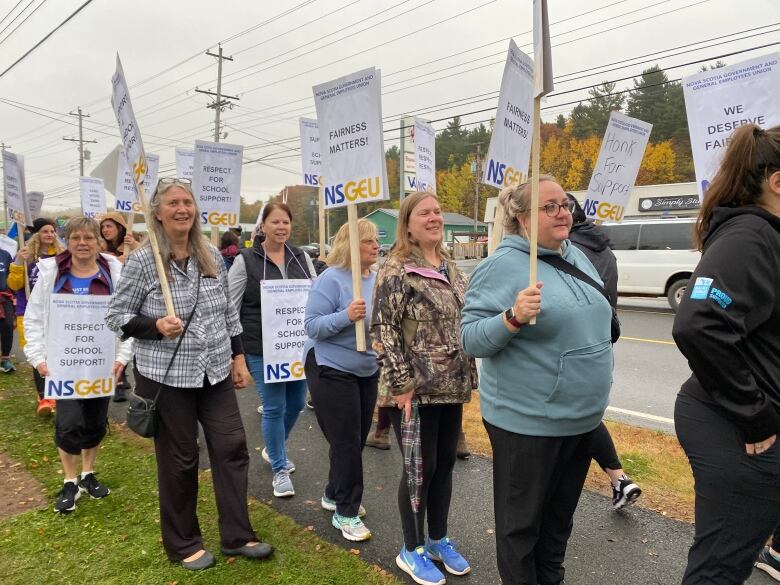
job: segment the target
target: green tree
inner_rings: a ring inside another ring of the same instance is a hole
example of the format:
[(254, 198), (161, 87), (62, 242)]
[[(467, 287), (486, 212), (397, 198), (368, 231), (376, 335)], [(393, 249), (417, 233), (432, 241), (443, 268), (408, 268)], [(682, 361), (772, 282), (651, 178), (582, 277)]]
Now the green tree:
[(600, 85), (592, 88), (588, 92), (591, 98), (586, 104), (580, 103), (572, 110), (571, 117), (573, 123), (572, 134), (576, 139), (583, 139), (595, 135), (601, 137), (606, 129), (611, 111), (619, 111), (623, 109), (624, 98), (622, 94), (614, 95), (616, 84), (613, 82), (604, 82)]
[(652, 124), (651, 142), (660, 142), (674, 138), (679, 141), (688, 140), (688, 126), (682, 86), (678, 83), (670, 82), (665, 72), (656, 65), (645, 70), (639, 78), (634, 80), (634, 87), (628, 100), (626, 111), (628, 115)]

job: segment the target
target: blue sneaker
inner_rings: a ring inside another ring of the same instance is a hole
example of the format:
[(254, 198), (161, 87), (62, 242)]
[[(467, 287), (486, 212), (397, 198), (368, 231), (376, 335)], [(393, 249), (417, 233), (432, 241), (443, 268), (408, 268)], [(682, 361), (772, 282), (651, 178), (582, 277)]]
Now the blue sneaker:
[(441, 585), (445, 584), (446, 580), (442, 572), (433, 564), (424, 547), (420, 546), (413, 551), (407, 551), (404, 546), (396, 558), (396, 563), (399, 568), (406, 573), (417, 583), (421, 585)]
[(449, 537), (445, 537), (440, 540), (436, 541), (426, 538), (426, 551), (429, 557), (443, 563), (446, 570), (450, 573), (456, 575), (464, 575), (470, 572), (471, 568), (468, 562), (457, 550), (453, 541)]

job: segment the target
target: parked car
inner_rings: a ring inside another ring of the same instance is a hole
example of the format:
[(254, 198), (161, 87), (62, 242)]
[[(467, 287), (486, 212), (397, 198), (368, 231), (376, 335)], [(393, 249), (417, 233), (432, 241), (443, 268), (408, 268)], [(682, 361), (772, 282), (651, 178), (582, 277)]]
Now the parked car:
[[(319, 243), (310, 243), (305, 245), (299, 246), (299, 248), (309, 254), (310, 257), (315, 258), (319, 258), (320, 252)], [(328, 244), (325, 244), (325, 248), (326, 254), (330, 253), (332, 247)]]
[(618, 266), (618, 294), (623, 295), (646, 296), (665, 296), (673, 310), (677, 310), (686, 290), (688, 282), (701, 256), (700, 252), (694, 249), (693, 238), (694, 218), (678, 218), (660, 219), (648, 220), (626, 220), (621, 223), (607, 223), (603, 225), (611, 240), (611, 247), (615, 254)]
[(384, 257), (388, 255), (389, 254), (392, 247), (392, 244), (381, 244), (379, 248), (379, 249), (378, 253), (380, 257)]

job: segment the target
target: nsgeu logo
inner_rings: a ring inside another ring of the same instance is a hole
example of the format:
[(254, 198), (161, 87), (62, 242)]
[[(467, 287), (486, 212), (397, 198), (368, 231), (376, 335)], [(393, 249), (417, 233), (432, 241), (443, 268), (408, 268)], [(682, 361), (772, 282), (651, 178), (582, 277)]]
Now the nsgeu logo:
[(304, 374), (304, 368), (302, 362), (298, 361), (292, 363), (266, 364), (266, 377), (270, 380), (293, 380), (302, 378)]
[(312, 173), (304, 173), (304, 184), (310, 186), (318, 186), (322, 184), (322, 176)]
[(624, 214), (624, 207), (618, 205), (614, 205), (607, 202), (601, 202), (597, 200), (588, 199), (583, 203), (583, 208), (586, 215), (591, 216), (595, 216), (601, 220), (605, 220), (620, 221)]
[(381, 178), (378, 176), (373, 178), (366, 178), (355, 181), (325, 187), (325, 199), (326, 205), (337, 205), (342, 203), (346, 200), (351, 203), (355, 202), (359, 199), (370, 199), (379, 197), (382, 191), (381, 184)]
[(503, 187), (514, 187), (520, 184), (522, 176), (521, 172), (510, 167), (503, 163), (489, 159), (488, 163), (487, 180), (492, 183), (500, 185)]
[(116, 200), (116, 207), (117, 211), (125, 212), (129, 212), (142, 213), (143, 211), (141, 203), (137, 201), (136, 202), (124, 201)]
[(238, 221), (237, 214), (233, 213), (205, 212), (201, 212), (201, 224), (205, 224), (213, 226), (224, 226), (229, 227), (238, 225)]
[(107, 396), (113, 394), (114, 382), (113, 378), (108, 378), (89, 380), (85, 379), (60, 381), (48, 380), (46, 391), (46, 398), (69, 397), (76, 396), (80, 398)]

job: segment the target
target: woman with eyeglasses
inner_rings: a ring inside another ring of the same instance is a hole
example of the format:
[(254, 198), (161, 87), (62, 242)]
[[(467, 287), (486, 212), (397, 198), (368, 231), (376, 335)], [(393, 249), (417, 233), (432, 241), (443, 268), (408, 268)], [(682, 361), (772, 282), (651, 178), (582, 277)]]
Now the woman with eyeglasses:
[(220, 254), (202, 235), (198, 209), (189, 181), (161, 178), (149, 204), (149, 229), (156, 237), (167, 274), (176, 315), (167, 315), (153, 254), (148, 241), (128, 257), (107, 317), (107, 325), (125, 338), (136, 339), (135, 365), (136, 395), (157, 400), (158, 430), (154, 439), (157, 464), (162, 542), (168, 558), (189, 570), (207, 569), (216, 563), (214, 555), (205, 549), (196, 513), (198, 497), (198, 464), (197, 427), (200, 422), (205, 433), (219, 518), (222, 554), (263, 560), (273, 552), (271, 545), (261, 542), (250, 525), (247, 504), (247, 492), (249, 459), (244, 430), (234, 389), (246, 387), (249, 382), (238, 315), (228, 295), (227, 276)]
[[(42, 259), (38, 264), (37, 283), (26, 306), (25, 319), (26, 344), (24, 350), (28, 361), (43, 379), (50, 374), (47, 360), (49, 337), (48, 329), (51, 294), (94, 295), (112, 295), (119, 279), (121, 264), (113, 257), (99, 252), (99, 227), (95, 220), (83, 217), (70, 220), (63, 231), (67, 249), (54, 257)], [(107, 432), (109, 397), (60, 400), (56, 409), (55, 439), (64, 473), (64, 483), (53, 508), (57, 513), (66, 514), (75, 510), (77, 501), (83, 493), (94, 499), (105, 498), (110, 492), (109, 488), (99, 482), (94, 472), (94, 468), (100, 445)], [(118, 345), (112, 370), (115, 380), (122, 372), (131, 355), (131, 342), (127, 341)], [(77, 470), (81, 463), (80, 476)]]
[[(544, 259), (561, 258), (600, 284), (599, 274), (583, 252), (568, 241), (572, 220), (572, 205), (560, 185), (550, 176), (540, 175), (538, 226), (538, 282), (529, 287), (531, 208), (531, 183), (503, 190), (498, 198), (505, 211), (505, 238), (493, 254), (479, 264), (470, 279), (461, 327), (461, 339), (466, 352), (482, 359), (480, 391), (482, 415), (493, 449), (493, 481), (498, 569), (504, 585), (561, 585), (564, 579), (563, 563), (574, 513), (590, 463), (591, 436), (600, 424), (607, 404), (612, 379), (611, 306), (603, 294), (581, 279), (547, 263)], [(528, 324), (535, 316), (536, 325)]]

